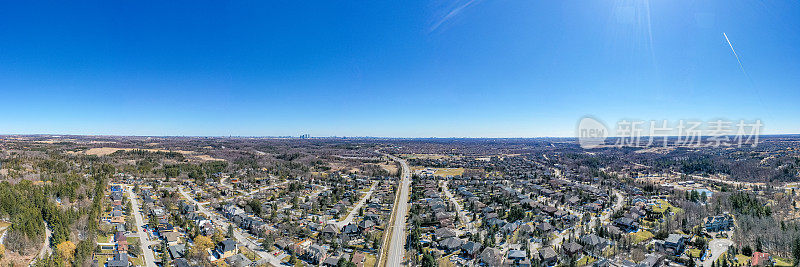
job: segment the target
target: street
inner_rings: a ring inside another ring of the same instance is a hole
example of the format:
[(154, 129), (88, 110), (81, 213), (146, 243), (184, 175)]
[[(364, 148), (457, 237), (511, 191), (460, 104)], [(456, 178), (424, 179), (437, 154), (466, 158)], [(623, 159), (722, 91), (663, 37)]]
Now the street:
[(463, 208), (457, 201), (454, 196), (450, 191), (448, 187), (448, 181), (444, 181), (441, 186), (446, 197), (451, 201), (455, 208), (462, 224), (464, 224), (467, 228), (467, 229), (471, 230), (473, 225), (470, 221)]
[(137, 233), (139, 237), (141, 249), (144, 255), (144, 261), (147, 267), (155, 267), (155, 261), (154, 252), (150, 249), (149, 244), (157, 244), (157, 242), (150, 242), (148, 236), (143, 227), (145, 224), (141, 213), (139, 208), (139, 204), (136, 196), (133, 192), (133, 187), (129, 185), (125, 187), (128, 194), (128, 197), (131, 202), (132, 210), (136, 221)]
[(406, 237), (405, 230), (406, 218), (408, 210), (408, 206), (409, 192), (411, 181), (410, 169), (406, 161), (398, 157), (386, 154), (387, 156), (400, 163), (402, 167), (402, 173), (399, 188), (399, 196), (394, 204), (394, 208), (392, 217), (394, 220), (390, 225), (391, 233), (388, 253), (388, 257), (386, 260), (386, 266), (396, 267), (402, 265), (404, 261), (405, 253), (404, 245)]
[(377, 186), (378, 182), (376, 181), (371, 185), (370, 189), (361, 199), (350, 211), (345, 219), (341, 221), (339, 221), (335, 223), (337, 227), (341, 229), (342, 227), (351, 223), (361, 207), (363, 206), (370, 197)]
[(727, 251), (728, 247), (734, 244), (731, 240), (727, 239), (714, 239), (709, 242), (708, 247), (710, 255), (702, 262), (702, 267), (710, 267), (720, 256), (723, 252)]
[[(239, 243), (244, 245), (253, 251), (272, 265), (277, 266), (281, 266), (281, 260), (270, 253), (264, 250), (254, 241), (249, 238), (245, 237), (241, 230), (234, 225), (234, 239)], [(182, 196), (194, 204), (198, 206), (198, 211), (206, 215), (214, 224), (219, 225), (223, 229), (227, 229), (228, 225), (230, 224), (227, 219), (221, 216), (218, 216), (211, 212), (187, 193), (183, 187), (179, 187), (179, 191)]]

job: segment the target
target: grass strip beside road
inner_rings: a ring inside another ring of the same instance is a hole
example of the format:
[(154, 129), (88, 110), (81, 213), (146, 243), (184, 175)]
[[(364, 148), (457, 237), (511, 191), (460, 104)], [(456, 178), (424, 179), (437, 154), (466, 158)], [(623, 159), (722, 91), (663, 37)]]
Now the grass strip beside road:
[(384, 235), (383, 240), (378, 259), (378, 266), (385, 266), (387, 260), (388, 254), (389, 243), (391, 240), (392, 233), (394, 230), (393, 221), (394, 223), (397, 211), (400, 195), (400, 190), (402, 190), (402, 178), (400, 178), (397, 188), (395, 191), (395, 198), (391, 215), (387, 224), (386, 231), (384, 231)]

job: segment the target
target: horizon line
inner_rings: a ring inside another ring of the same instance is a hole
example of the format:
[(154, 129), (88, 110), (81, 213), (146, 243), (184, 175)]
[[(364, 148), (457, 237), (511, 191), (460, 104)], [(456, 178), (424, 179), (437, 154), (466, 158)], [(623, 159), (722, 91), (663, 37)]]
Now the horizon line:
[[(578, 139), (578, 136), (545, 136), (523, 137), (485, 137), (465, 136), (459, 137), (455, 136), (445, 137), (432, 136), (426, 137), (378, 136), (338, 136), (334, 135), (328, 136), (312, 136), (304, 137), (299, 135), (295, 136), (287, 135), (131, 135), (109, 134), (65, 134), (43, 133), (34, 133), (18, 134), (0, 133), (0, 137), (13, 136), (43, 136), (60, 137), (64, 136), (85, 137), (143, 137), (166, 138), (174, 137), (189, 138), (251, 138), (274, 139), (345, 139), (349, 138), (354, 139), (542, 139), (546, 138), (563, 139)], [(764, 137), (800, 135), (800, 133), (776, 133), (772, 134), (761, 134), (756, 136)], [(687, 137), (674, 135), (669, 136), (647, 135), (639, 135), (640, 138), (668, 138)], [(700, 138), (711, 137), (734, 137), (738, 135), (721, 135), (717, 136), (701, 135)], [(610, 136), (606, 139), (621, 138), (629, 138), (632, 136)], [(745, 136), (754, 136), (752, 135), (742, 135)]]

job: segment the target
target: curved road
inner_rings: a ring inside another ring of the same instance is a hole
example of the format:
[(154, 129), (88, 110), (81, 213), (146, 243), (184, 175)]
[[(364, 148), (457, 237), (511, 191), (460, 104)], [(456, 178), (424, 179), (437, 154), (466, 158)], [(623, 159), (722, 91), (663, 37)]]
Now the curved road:
[(701, 262), (703, 267), (710, 267), (724, 252), (728, 250), (728, 248), (734, 243), (728, 239), (712, 239), (708, 244), (708, 248), (710, 255), (707, 255), (706, 260)]
[(35, 258), (30, 262), (29, 266), (33, 266), (39, 259), (42, 259), (52, 254), (52, 249), (50, 246), (51, 239), (52, 235), (52, 231), (50, 230), (49, 226), (46, 221), (44, 221), (45, 227), (45, 239), (42, 245), (42, 247), (36, 258)]

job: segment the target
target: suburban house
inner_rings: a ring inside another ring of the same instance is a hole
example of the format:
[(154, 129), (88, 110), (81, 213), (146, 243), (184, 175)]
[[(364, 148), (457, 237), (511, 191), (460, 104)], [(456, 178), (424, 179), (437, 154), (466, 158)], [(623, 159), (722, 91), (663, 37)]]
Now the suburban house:
[(711, 232), (723, 231), (727, 231), (731, 229), (734, 225), (733, 218), (731, 215), (727, 213), (719, 216), (710, 216), (705, 219), (705, 224), (704, 224), (706, 231)]
[(543, 247), (539, 252), (542, 265), (543, 264), (550, 266), (557, 264), (558, 260), (557, 254), (553, 248), (551, 247)]
[(234, 255), (239, 253), (237, 242), (231, 239), (227, 240), (222, 241), (218, 244), (217, 249), (218, 259), (223, 259)]
[(582, 243), (584, 247), (583, 247), (585, 251), (596, 252), (602, 251), (608, 244), (607, 240), (593, 233), (591, 234), (585, 235), (580, 238), (580, 243)]
[(501, 250), (494, 248), (487, 248), (480, 254), (480, 258), (481, 262), (489, 266), (502, 266), (503, 262), (503, 254)]
[(750, 260), (750, 265), (753, 266), (771, 266), (772, 264), (772, 259), (769, 253), (758, 252), (754, 252), (752, 257)]
[(464, 243), (464, 241), (456, 237), (449, 237), (439, 242), (439, 248), (449, 253), (455, 251), (459, 250)]
[(128, 254), (123, 252), (118, 252), (114, 254), (113, 259), (108, 261), (107, 264), (108, 267), (128, 267), (129, 265)]
[(511, 266), (519, 266), (528, 267), (531, 265), (530, 260), (527, 259), (527, 256), (525, 251), (521, 250), (509, 250), (507, 258), (507, 264)]
[(663, 250), (668, 253), (674, 255), (679, 255), (683, 252), (686, 240), (685, 236), (678, 234), (671, 234), (662, 242), (656, 242), (657, 246), (660, 245)]
[(462, 248), (462, 254), (467, 258), (473, 259), (478, 256), (478, 254), (480, 251), (482, 246), (481, 243), (473, 242), (474, 241), (469, 241), (462, 245), (461, 250)]
[(637, 230), (638, 228), (638, 224), (634, 219), (626, 217), (615, 219), (613, 224), (621, 230), (627, 232), (633, 232)]
[(563, 251), (568, 255), (572, 256), (573, 255), (579, 254), (583, 251), (583, 246), (574, 242), (567, 242), (562, 245), (562, 247)]

